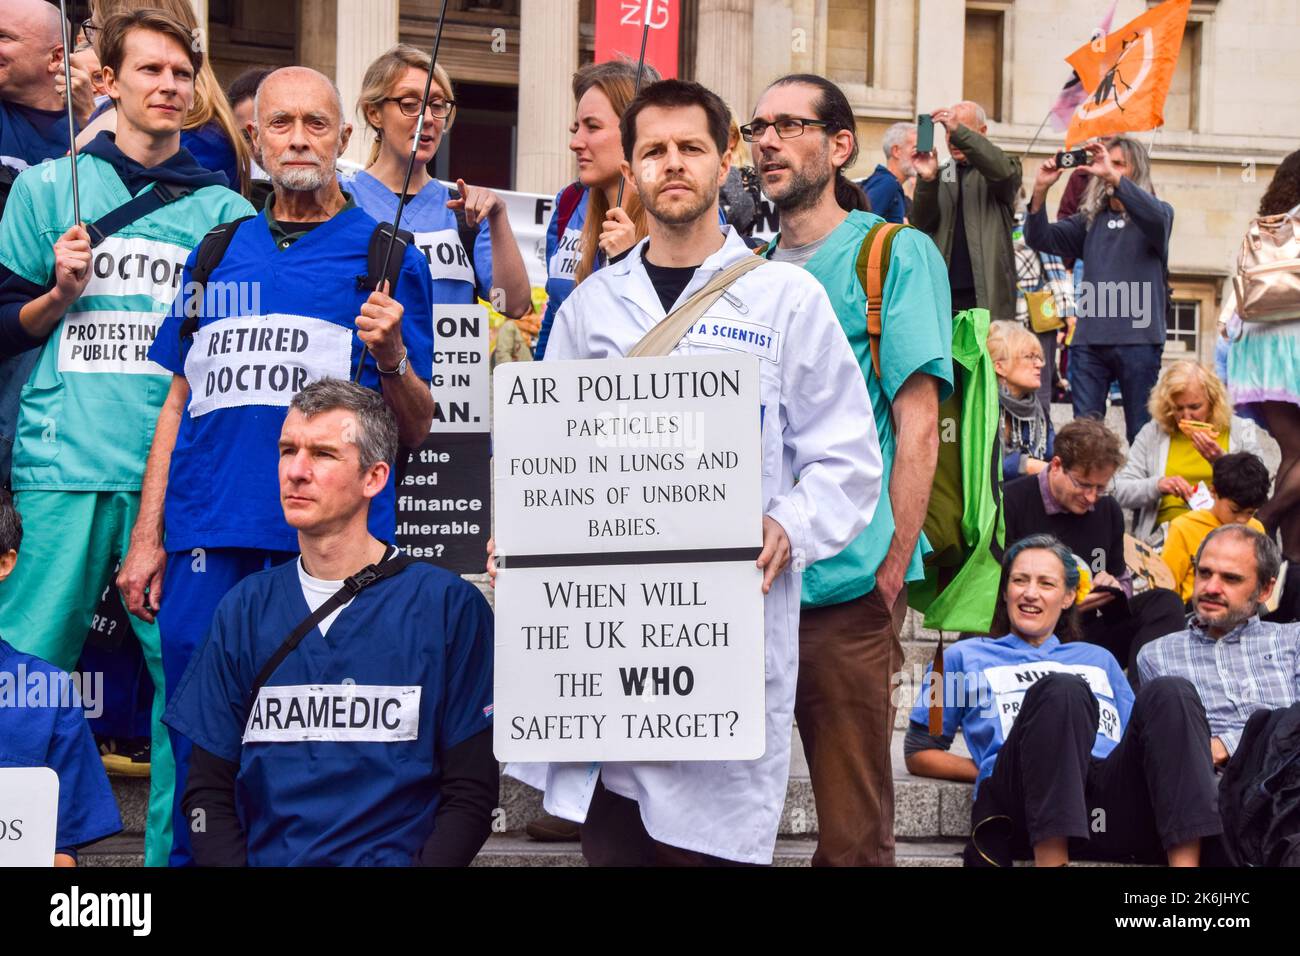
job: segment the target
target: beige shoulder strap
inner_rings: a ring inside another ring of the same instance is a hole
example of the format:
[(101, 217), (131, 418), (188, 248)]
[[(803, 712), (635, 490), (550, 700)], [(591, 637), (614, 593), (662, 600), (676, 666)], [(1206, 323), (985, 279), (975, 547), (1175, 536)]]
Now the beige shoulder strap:
[(708, 283), (653, 327), (629, 352), (627, 357), (657, 357), (669, 355), (677, 346), (685, 334), (695, 323), (721, 296), (732, 283), (745, 273), (767, 262), (766, 258), (756, 255), (746, 257), (723, 270)]

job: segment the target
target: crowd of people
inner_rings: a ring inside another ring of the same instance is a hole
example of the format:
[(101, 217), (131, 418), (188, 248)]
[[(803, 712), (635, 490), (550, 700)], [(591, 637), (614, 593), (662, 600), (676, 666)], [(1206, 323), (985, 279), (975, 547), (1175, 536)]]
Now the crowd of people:
[[(708, 297), (710, 316), (766, 328), (783, 342), (761, 375), (766, 752), (754, 761), (510, 764), (504, 772), (542, 790), (547, 816), (529, 824), (535, 839), (577, 840), (592, 865), (768, 864), (773, 858), (797, 724), (818, 809), (814, 865), (893, 865), (896, 853), (891, 752), (905, 615), (937, 551), (931, 490), (956, 466), (942, 423), (969, 383), (955, 341), (969, 327), (997, 393), (995, 458), (987, 479), (1001, 568), (992, 620), (948, 646), (919, 689), (904, 743), (909, 772), (975, 784), (967, 865), (1062, 864), (1072, 859), (1298, 863), (1296, 809), (1276, 800), (1264, 860), (1245, 852), (1243, 796), (1300, 719), (1300, 570), (1300, 437), (1300, 322), (1228, 322), (1224, 375), (1191, 360), (1163, 364), (1173, 208), (1155, 195), (1146, 148), (1130, 135), (1090, 144), (1052, 223), (1045, 202), (1062, 169), (1049, 157), (1024, 190), (1021, 159), (993, 143), (982, 106), (966, 101), (930, 114), (951, 158), (917, 149), (914, 123), (886, 130), (883, 163), (859, 186), (857, 121), (845, 93), (823, 76), (791, 73), (768, 84), (742, 123), (713, 91), (620, 61), (583, 66), (572, 79), (575, 180), (557, 192), (547, 233), (547, 303), (540, 317), (502, 198), (459, 169), (453, 190), (427, 171), (456, 115), (454, 79), (420, 50), (399, 44), (368, 66), (357, 104), (344, 104), (330, 79), (304, 66), (249, 72), (223, 92), (200, 49), (186, 0), (96, 0), (74, 52), (64, 51), (57, 9), (43, 0), (10, 0), (0, 42), (0, 440), (7, 493), (0, 493), (0, 671), (77, 671), (104, 587), (114, 584), (129, 615), (149, 736), (128, 760), (150, 775), (145, 861), (151, 865), (468, 865), (489, 836), (501, 775), (492, 751), (493, 613), (475, 585), (396, 549), (395, 475), (434, 421), (435, 309), (487, 300), (508, 319), (498, 361), (710, 354), (739, 347), (679, 318)], [(60, 776), (57, 863), (122, 827), (104, 772), (123, 744), (95, 739), (76, 699), (35, 709), (0, 706), (0, 766), (52, 766)], [(1300, 151), (1279, 165), (1259, 215), (1300, 215)], [(341, 171), (353, 114), (372, 145), (362, 170)], [(65, 97), (75, 113), (81, 220), (74, 220)], [(779, 212), (780, 232), (766, 242), (752, 236), (762, 197)], [(1062, 356), (1073, 421), (1052, 424)], [(1120, 389), (1125, 435), (1104, 424), (1113, 383)], [(1282, 449), (1275, 474), (1262, 463), (1261, 429)]]

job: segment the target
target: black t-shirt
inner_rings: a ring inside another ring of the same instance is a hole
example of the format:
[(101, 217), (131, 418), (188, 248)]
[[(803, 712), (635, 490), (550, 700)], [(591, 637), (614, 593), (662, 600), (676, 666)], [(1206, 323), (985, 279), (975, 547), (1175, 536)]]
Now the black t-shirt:
[(649, 248), (649, 243), (643, 248), (642, 259), (646, 270), (666, 312), (670, 311), (684, 289), (689, 283), (699, 266), (681, 267), (663, 267), (652, 264), (646, 256)]
[(1067, 513), (1048, 515), (1042, 498), (1038, 475), (1020, 477), (1003, 485), (1003, 508), (1005, 520), (1005, 541), (1008, 546), (1031, 534), (1046, 532), (1052, 534), (1095, 569), (1097, 557), (1104, 554), (1104, 570), (1118, 579), (1126, 569), (1124, 554), (1124, 522), (1122, 509), (1113, 497), (1106, 495), (1098, 497), (1093, 510), (1082, 515)]
[(953, 307), (956, 311), (975, 307), (975, 285), (968, 241), (964, 220), (963, 199), (963, 178), (970, 167), (955, 163), (958, 187), (952, 245), (950, 255), (949, 270)]

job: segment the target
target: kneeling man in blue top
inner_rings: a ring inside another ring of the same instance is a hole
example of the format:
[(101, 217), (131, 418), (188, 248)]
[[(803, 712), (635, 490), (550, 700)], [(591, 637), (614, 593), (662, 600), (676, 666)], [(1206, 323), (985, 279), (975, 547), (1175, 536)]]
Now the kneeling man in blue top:
[(205, 819), (191, 836), (195, 861), (201, 865), (468, 865), (488, 837), (498, 794), (498, 770), (491, 745), (493, 629), (491, 610), (477, 589), (454, 574), (403, 556), (367, 529), (367, 510), (387, 485), (398, 439), (394, 417), (374, 390), (326, 378), (295, 395), (279, 437), (279, 492), (284, 518), (297, 531), (300, 558), (242, 580), (221, 600), (206, 642), (192, 660), (169, 705), (166, 722), (195, 743), (184, 803), (187, 816)]
[[(39, 658), (19, 652), (0, 635), (0, 769), (48, 767), (58, 775), (59, 785), (54, 866), (76, 866), (76, 848), (119, 832), (123, 824), (82, 706), (81, 698), (70, 675)], [(6, 492), (0, 490), (0, 582), (13, 572), (22, 539), (22, 523)], [(16, 700), (14, 696), (40, 693), (39, 699)]]
[[(740, 276), (671, 349), (671, 355), (724, 355), (739, 351), (757, 356), (760, 372), (763, 526), (762, 554), (766, 661), (766, 752), (755, 761), (619, 762), (599, 766), (560, 763), (512, 765), (509, 772), (545, 791), (546, 811), (582, 824), (583, 855), (594, 865), (709, 864), (724, 861), (763, 864), (771, 862), (787, 783), (797, 668), (798, 597), (802, 564), (830, 557), (854, 539), (870, 520), (880, 494), (881, 462), (877, 434), (861, 372), (821, 285), (805, 271), (786, 263), (761, 262)], [(627, 356), (647, 333), (726, 269), (755, 259), (734, 227), (718, 224), (718, 195), (729, 169), (729, 110), (717, 95), (694, 83), (666, 79), (644, 87), (622, 116), (623, 171), (646, 209), (649, 234), (625, 256), (582, 281), (561, 306), (548, 344), (547, 361)]]
[[(21, 394), (11, 478), (29, 542), (15, 573), (0, 589), (0, 628), (18, 648), (66, 670), (76, 665), (101, 594), (117, 562), (128, 552), (130, 530), (138, 512), (149, 444), (172, 377), (148, 355), (155, 333), (177, 291), (185, 258), (211, 227), (252, 210), (242, 198), (224, 187), (224, 177), (204, 171), (180, 144), (181, 125), (194, 97), (194, 78), (202, 61), (184, 27), (155, 10), (110, 17), (99, 39), (106, 84), (120, 112), (116, 135), (100, 134), (77, 157), (83, 224), (74, 224), (69, 158), (26, 170), (14, 183), (0, 230), (0, 341), (12, 350), (39, 348), (39, 357)], [(147, 862), (164, 862), (168, 847), (165, 807), (171, 802), (170, 754), (161, 720), (164, 684), (158, 632), (151, 620), (132, 622), (156, 689)]]
[[(392, 263), (401, 263), (392, 295), (367, 289), (368, 252), (378, 224), (339, 189), (334, 170), (350, 136), (333, 83), (316, 71), (294, 67), (277, 70), (262, 83), (256, 96), (256, 143), (274, 187), (262, 214), (238, 223), (202, 291), (190, 287), (201, 249), (185, 264), (184, 289), (158, 333), (150, 358), (173, 376), (150, 451), (141, 506), (119, 582), (131, 614), (160, 622), (168, 696), (210, 625), (218, 602), (243, 576), (289, 560), (298, 547), (295, 532), (284, 520), (278, 498), (275, 445), (290, 399), (307, 383), (326, 377), (353, 380), (379, 392), (396, 417), (401, 445), (415, 448), (428, 434), (434, 410), (428, 383), (432, 372), (431, 278), (425, 258), (412, 246), (399, 244)], [(391, 479), (369, 509), (374, 536), (389, 541), (395, 531), (395, 497)], [(178, 788), (183, 780), (188, 745), (173, 733)], [(174, 836), (173, 863), (185, 861), (186, 833), (179, 825)]]
[[(928, 673), (912, 716), (904, 748), (909, 771), (917, 775), (975, 783), (976, 793), (965, 860), (968, 866), (1008, 866), (1016, 858), (1033, 858), (1037, 866), (1063, 866), (1071, 857), (1154, 862), (1165, 860), (1172, 866), (1199, 866), (1202, 839), (1222, 833), (1206, 714), (1193, 686), (1184, 678), (1168, 677), (1145, 682), (1135, 699), (1118, 661), (1107, 650), (1079, 639), (1075, 608), (1080, 573), (1072, 552), (1051, 535), (1039, 534), (1022, 539), (1006, 549), (993, 632), (1005, 636), (963, 640), (945, 649), (942, 675)], [(928, 718), (931, 701), (942, 700), (943, 733), (931, 736)], [(948, 752), (960, 729), (969, 757)]]
[(796, 715), (817, 804), (819, 834), (813, 865), (894, 865), (894, 815), (890, 744), (894, 722), (893, 679), (904, 664), (900, 636), (907, 609), (907, 582), (923, 579), (922, 555), (931, 550), (921, 534), (939, 451), (938, 408), (953, 390), (952, 317), (946, 267), (934, 243), (917, 229), (903, 229), (891, 236), (882, 299), (871, 306), (880, 310), (880, 335), (874, 338), (868, 333), (868, 296), (856, 268), (862, 250), (884, 245), (884, 220), (868, 210), (864, 195), (843, 175), (859, 151), (853, 112), (843, 92), (822, 77), (796, 74), (777, 79), (763, 94), (742, 134), (751, 144), (764, 189), (781, 214), (781, 231), (763, 253), (770, 259), (803, 266), (825, 289), (866, 383), (887, 477), (871, 525), (841, 552), (809, 567), (803, 577)]

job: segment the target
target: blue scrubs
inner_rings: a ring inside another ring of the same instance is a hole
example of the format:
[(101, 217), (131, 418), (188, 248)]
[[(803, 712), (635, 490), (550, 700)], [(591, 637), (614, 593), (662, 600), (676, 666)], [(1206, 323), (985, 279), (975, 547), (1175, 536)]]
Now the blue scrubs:
[[(400, 227), (414, 234), (417, 248), (428, 262), (433, 283), (433, 302), (440, 304), (474, 304), (476, 297), (491, 302), (492, 258), (489, 226), (486, 219), (479, 223), (470, 261), (460, 240), (455, 212), (446, 206), (451, 193), (440, 181), (432, 180), (405, 206)], [(367, 172), (362, 171), (341, 180), (342, 188), (353, 195), (358, 205), (379, 222), (393, 222), (397, 204), (397, 195)]]
[(552, 324), (560, 307), (574, 288), (577, 267), (581, 259), (581, 237), (585, 223), (589, 193), (584, 190), (569, 219), (562, 237), (558, 235), (558, 214), (564, 189), (556, 197), (546, 235), (546, 256), (548, 277), (545, 287), (548, 299), (535, 349), (535, 359), (543, 360)]
[(476, 588), (449, 572), (419, 562), (365, 590), (340, 612), (324, 636), (313, 630), (271, 676), (250, 712), (248, 697), (257, 672), (308, 613), (295, 562), (244, 579), (220, 603), (208, 639), (182, 679), (164, 721), (216, 756), (239, 764), (235, 806), (247, 837), (248, 863), (255, 866), (407, 866), (430, 835), (439, 801), (440, 754), (492, 726), (493, 612)]
[(66, 113), (62, 110), (43, 110), (26, 107), (0, 100), (0, 164), (9, 168), (15, 175), (28, 167), (66, 155), (69, 150), (69, 143)]
[[(103, 839), (122, 830), (122, 824), (103, 765), (84, 715), (80, 699), (69, 689), (66, 701), (61, 693), (68, 675), (39, 658), (17, 651), (0, 637), (0, 768), (48, 767), (58, 774), (59, 786), (56, 850), (70, 854), (74, 848)], [(47, 693), (42, 701), (34, 695), (37, 684), (57, 693)]]
[[(298, 550), (297, 534), (285, 521), (278, 496), (278, 440), (289, 400), (303, 384), (328, 374), (351, 380), (364, 352), (354, 322), (369, 293), (358, 289), (357, 277), (366, 275), (368, 243), (377, 223), (361, 209), (351, 207), (282, 249), (276, 245), (264, 213), (242, 224), (207, 286), (230, 293), (208, 295), (197, 333), (181, 342), (181, 296), (157, 333), (149, 358), (169, 371), (188, 376), (191, 393), (172, 454), (164, 512), (168, 558), (159, 620), (168, 698), (211, 625), (213, 610), (231, 587), (247, 575), (279, 563)], [(433, 346), (431, 278), (424, 256), (410, 248), (403, 259), (395, 296), (404, 306), (402, 334), (412, 368), (424, 381), (431, 379)], [(171, 733), (176, 754), (175, 829), (171, 861), (174, 866), (191, 862), (187, 829), (180, 808), (188, 766), (189, 744)], [(377, 538), (393, 540), (395, 529), (395, 493), (392, 481), (371, 503), (368, 527)], [(378, 391), (382, 386), (373, 358), (367, 358), (360, 384)], [(182, 276), (181, 290), (188, 288), (195, 257), (192, 253)]]
[[(973, 638), (957, 642), (944, 650), (943, 698), (943, 737), (951, 739), (959, 728), (978, 770), (976, 789), (993, 771), (997, 755), (1010, 731), (1027, 689), (1049, 673), (1066, 672), (1085, 678), (1100, 708), (1098, 730), (1092, 753), (1095, 758), (1104, 758), (1116, 747), (1129, 720), (1135, 697), (1118, 661), (1104, 648), (1083, 642), (1062, 643), (1053, 635), (1036, 647), (1012, 634), (999, 638)], [(928, 686), (931, 678), (928, 671), (918, 701), (910, 715), (912, 726), (928, 732)]]

